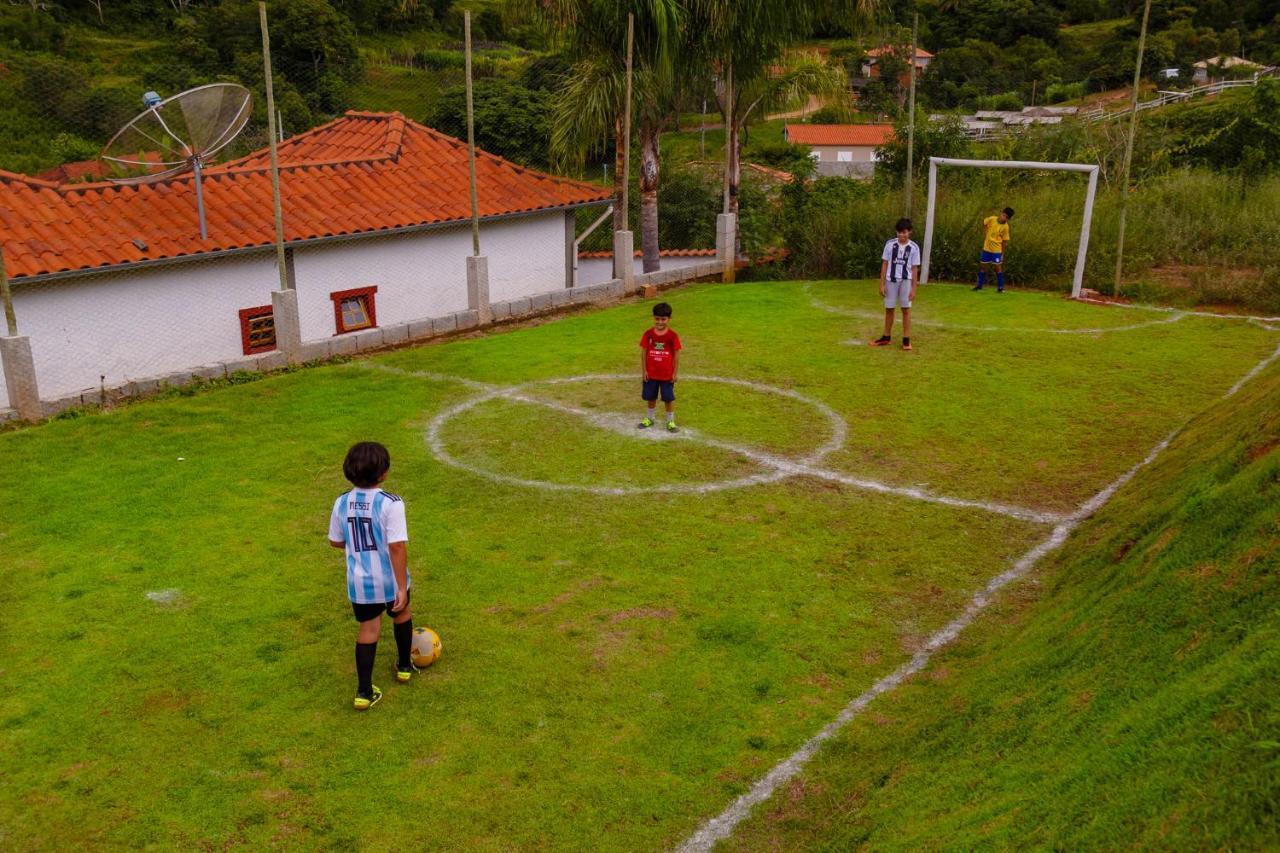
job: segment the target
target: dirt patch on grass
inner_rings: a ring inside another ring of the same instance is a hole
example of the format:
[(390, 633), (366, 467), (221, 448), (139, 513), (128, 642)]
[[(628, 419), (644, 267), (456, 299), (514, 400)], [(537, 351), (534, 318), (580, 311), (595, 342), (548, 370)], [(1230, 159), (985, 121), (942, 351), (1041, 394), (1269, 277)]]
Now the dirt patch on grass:
[(1248, 457), (1250, 462), (1254, 462), (1268, 455), (1280, 446), (1280, 438), (1273, 438), (1248, 448)]
[(572, 587), (549, 601), (534, 608), (534, 613), (545, 614), (550, 613), (562, 607), (581, 595), (604, 585), (607, 581), (602, 577), (593, 575), (593, 577), (581, 580)]
[(607, 621), (612, 624), (635, 619), (669, 620), (676, 615), (674, 611), (666, 608), (646, 607), (638, 607), (615, 612), (609, 616)]

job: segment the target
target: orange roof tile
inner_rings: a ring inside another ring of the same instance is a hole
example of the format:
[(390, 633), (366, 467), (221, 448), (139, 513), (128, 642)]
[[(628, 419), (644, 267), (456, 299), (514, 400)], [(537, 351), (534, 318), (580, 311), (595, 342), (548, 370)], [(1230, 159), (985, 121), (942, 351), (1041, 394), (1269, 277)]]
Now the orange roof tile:
[[(674, 257), (716, 257), (718, 250), (714, 248), (693, 249), (659, 249), (659, 256), (663, 258)], [(613, 251), (580, 251), (578, 255), (579, 259), (601, 259), (613, 257)], [(634, 258), (641, 258), (643, 254), (642, 249), (638, 249), (634, 251)]]
[[(62, 185), (0, 170), (0, 243), (9, 275), (14, 278), (95, 269), (237, 249), (270, 246), (275, 238), (268, 150), (264, 150), (205, 170), (203, 186), (209, 238), (199, 238), (193, 178), (188, 176), (137, 186), (102, 183)], [(292, 242), (468, 220), (471, 216), (466, 143), (391, 113), (354, 112), (285, 141), (278, 146), (286, 241)], [(606, 188), (548, 175), (478, 151), (477, 182), (481, 217), (489, 218), (607, 201), (612, 195)]]
[(893, 126), (888, 124), (833, 124), (827, 125), (805, 124), (787, 124), (784, 129), (785, 138), (791, 143), (807, 145), (830, 145), (877, 146), (887, 143), (893, 136)]
[[(878, 57), (883, 55), (898, 52), (900, 48), (893, 46), (881, 46), (867, 51), (866, 55), (870, 57)], [(915, 55), (916, 59), (923, 58), (932, 58), (933, 54), (921, 48), (917, 48)]]

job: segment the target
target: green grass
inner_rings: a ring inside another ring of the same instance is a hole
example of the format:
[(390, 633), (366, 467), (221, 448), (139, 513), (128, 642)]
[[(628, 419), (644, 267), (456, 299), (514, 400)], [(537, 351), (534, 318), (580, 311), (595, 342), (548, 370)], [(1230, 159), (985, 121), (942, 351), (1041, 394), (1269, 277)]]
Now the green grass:
[[(684, 131), (663, 133), (660, 141), (661, 155), (665, 163), (681, 164), (701, 160), (724, 163), (725, 133), (723, 128), (705, 130), (705, 151), (703, 140), (704, 133), (698, 124), (692, 123)], [(785, 121), (778, 120), (751, 124), (742, 137), (743, 148), (742, 161), (748, 163), (751, 159), (749, 146), (767, 144), (782, 144)], [(708, 123), (721, 123), (723, 120), (708, 116)]]
[(464, 75), (453, 70), (434, 71), (391, 65), (370, 65), (366, 68), (361, 80), (348, 89), (350, 103), (353, 109), (376, 111), (398, 111), (414, 121), (425, 122), (432, 111), (442, 89), (464, 83)]
[(1274, 365), (1231, 401), (1198, 417), (1157, 463), (1126, 488), (1029, 582), (1007, 591), (992, 612), (906, 686), (877, 702), (828, 747), (805, 772), (742, 827), (728, 847), (743, 849), (1051, 848), (1056, 849), (1275, 849), (1280, 846), (1280, 692), (1280, 586), (1280, 443), (1280, 371)]
[[(15, 848), (86, 845), (647, 849), (674, 845), (830, 720), (851, 697), (903, 662), (981, 586), (1047, 533), (1044, 526), (803, 479), (697, 495), (608, 496), (507, 486), (440, 464), (423, 441), (430, 420), (476, 392), (414, 371), (513, 385), (572, 406), (639, 417), (632, 381), (537, 385), (564, 375), (633, 372), (649, 304), (633, 303), (531, 327), (401, 351), (0, 434), (0, 537), (8, 562), (0, 581), (0, 666), (7, 689), (0, 699), (0, 837)], [(695, 374), (739, 378), (793, 390), (833, 407), (850, 425), (847, 446), (823, 463), (844, 473), (965, 497), (1066, 510), (1105, 484), (1190, 413), (1204, 409), (1278, 342), (1260, 327), (1204, 318), (1097, 336), (974, 332), (919, 326), (914, 354), (842, 343), (874, 336), (878, 323), (820, 311), (809, 299), (876, 314), (872, 283), (700, 286), (668, 294), (683, 340), (680, 422), (691, 430), (778, 453), (801, 454), (827, 440), (826, 422), (799, 402), (695, 381)], [(345, 485), (338, 466), (347, 445), (365, 438), (386, 442), (394, 459), (388, 486), (407, 500), (416, 620), (441, 632), (444, 658), (408, 688), (390, 683), (391, 636), (383, 637), (376, 680), (389, 694), (369, 715), (351, 712), (353, 626), (339, 560), (324, 541), (328, 507)], [(692, 442), (662, 444), (587, 428), (577, 416), (497, 401), (470, 409), (441, 428), (451, 453), (466, 464), (566, 485), (698, 483), (746, 470), (742, 459)], [(1150, 319), (1149, 312), (1083, 306), (1033, 292), (980, 298), (954, 287), (922, 290), (917, 320), (1017, 327), (1118, 325)], [(166, 602), (146, 594), (176, 589)]]

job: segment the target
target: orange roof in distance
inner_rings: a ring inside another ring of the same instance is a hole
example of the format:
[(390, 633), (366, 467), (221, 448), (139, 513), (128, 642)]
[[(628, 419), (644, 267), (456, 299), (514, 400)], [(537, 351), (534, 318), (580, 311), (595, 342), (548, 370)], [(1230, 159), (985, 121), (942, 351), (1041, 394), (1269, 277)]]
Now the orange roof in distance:
[(789, 124), (784, 127), (785, 138), (791, 143), (815, 146), (878, 146), (886, 143), (893, 138), (893, 126), (888, 124)]

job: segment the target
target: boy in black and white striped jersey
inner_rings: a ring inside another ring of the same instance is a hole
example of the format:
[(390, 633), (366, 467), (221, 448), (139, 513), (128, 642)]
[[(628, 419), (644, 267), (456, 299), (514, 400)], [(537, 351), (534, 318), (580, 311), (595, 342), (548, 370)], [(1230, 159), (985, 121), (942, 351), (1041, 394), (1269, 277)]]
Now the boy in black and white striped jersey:
[(884, 300), (885, 308), (884, 333), (880, 338), (871, 342), (871, 346), (886, 346), (890, 344), (895, 308), (901, 308), (903, 332), (902, 345), (904, 350), (911, 350), (910, 333), (910, 309), (916, 293), (921, 255), (918, 245), (911, 240), (912, 224), (910, 219), (900, 218), (896, 224), (897, 237), (888, 241), (883, 249), (879, 291)]

